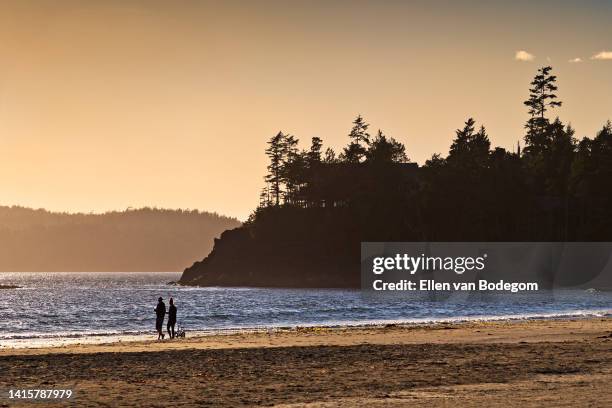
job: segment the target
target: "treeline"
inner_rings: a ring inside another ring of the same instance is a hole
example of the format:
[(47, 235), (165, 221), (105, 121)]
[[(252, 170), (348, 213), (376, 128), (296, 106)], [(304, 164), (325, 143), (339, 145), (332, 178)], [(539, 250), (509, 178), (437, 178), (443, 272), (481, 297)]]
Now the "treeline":
[(247, 225), (253, 231), (273, 230), (278, 220), (296, 217), (314, 222), (339, 218), (348, 220), (355, 239), (384, 241), (399, 240), (440, 241), (550, 241), (612, 240), (612, 125), (609, 120), (595, 136), (578, 140), (572, 127), (557, 118), (551, 119), (550, 112), (562, 104), (557, 95), (556, 77), (548, 65), (539, 69), (531, 84), (525, 105), (529, 116), (522, 137), (524, 143), (513, 151), (492, 146), (486, 129), (470, 117), (456, 132), (447, 155), (434, 154), (421, 168), (408, 162), (405, 145), (378, 130), (373, 138), (369, 132), (369, 124), (359, 115), (349, 133), (349, 143), (338, 155), (330, 148), (323, 150), (322, 139), (312, 138), (309, 149), (299, 150), (297, 137), (280, 132), (269, 140), (266, 152), (269, 164), (259, 208), (253, 213)]
[(260, 207), (278, 206), (282, 204), (304, 207), (320, 207), (334, 202), (336, 197), (342, 200), (346, 198), (341, 192), (341, 182), (330, 182), (329, 177), (338, 177), (346, 168), (348, 173), (352, 173), (363, 164), (378, 166), (390, 163), (402, 163), (408, 161), (405, 151), (405, 146), (394, 139), (385, 135), (380, 129), (373, 139), (368, 132), (369, 126), (362, 117), (358, 115), (349, 134), (350, 142), (338, 156), (331, 147), (322, 152), (323, 142), (319, 137), (312, 137), (309, 150), (298, 150), (298, 139), (291, 135), (280, 132), (269, 140), (266, 154), (269, 158), (268, 173), (265, 177), (266, 185), (260, 195)]
[(225, 230), (239, 226), (238, 220), (213, 213), (202, 212), (195, 210), (174, 210), (150, 208), (133, 209), (96, 214), (82, 214), (56, 213), (41, 209), (0, 206), (0, 271), (179, 271), (212, 248), (213, 240)]

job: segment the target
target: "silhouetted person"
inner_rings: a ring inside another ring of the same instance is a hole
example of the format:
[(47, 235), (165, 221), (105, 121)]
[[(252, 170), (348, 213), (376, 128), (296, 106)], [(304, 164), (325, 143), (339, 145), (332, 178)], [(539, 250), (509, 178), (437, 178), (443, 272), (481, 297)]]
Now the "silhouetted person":
[(156, 313), (156, 329), (158, 333), (158, 340), (162, 339), (163, 340), (165, 335), (163, 333), (163, 322), (165, 317), (166, 311), (166, 307), (164, 302), (163, 301), (162, 297), (158, 297), (158, 303), (155, 309), (154, 310)]
[(176, 306), (174, 305), (173, 298), (170, 298), (169, 302), (170, 304), (168, 311), (169, 319), (168, 317), (167, 330), (170, 337), (170, 338), (174, 338), (175, 336), (175, 329), (177, 310)]

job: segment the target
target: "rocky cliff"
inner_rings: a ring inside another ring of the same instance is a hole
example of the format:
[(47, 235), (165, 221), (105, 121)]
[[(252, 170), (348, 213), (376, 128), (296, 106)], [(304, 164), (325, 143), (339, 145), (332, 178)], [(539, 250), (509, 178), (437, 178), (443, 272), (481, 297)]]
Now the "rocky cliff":
[(181, 285), (211, 286), (289, 287), (318, 288), (358, 288), (360, 284), (359, 259), (359, 241), (347, 237), (347, 229), (330, 227), (324, 220), (314, 221), (311, 213), (298, 219), (286, 213), (276, 214), (267, 221), (258, 221), (257, 226), (249, 225), (226, 231), (215, 241), (212, 252), (205, 258), (185, 270), (180, 280)]

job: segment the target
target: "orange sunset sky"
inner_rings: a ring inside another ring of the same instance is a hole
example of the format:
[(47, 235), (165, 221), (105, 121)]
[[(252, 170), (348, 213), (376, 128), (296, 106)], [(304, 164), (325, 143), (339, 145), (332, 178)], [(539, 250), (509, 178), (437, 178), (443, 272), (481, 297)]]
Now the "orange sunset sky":
[(263, 151), (269, 137), (280, 130), (296, 135), (306, 144), (312, 136), (323, 137), (325, 144), (339, 150), (357, 113), (363, 114), (374, 130), (380, 128), (405, 144), (409, 158), (421, 164), (434, 152), (446, 154), (455, 130), (469, 115), (487, 127), (493, 144), (512, 149), (522, 137), (527, 114), (523, 104), (530, 80), (538, 67), (550, 63), (558, 77), (559, 95), (564, 104), (556, 113), (575, 127), (577, 136), (592, 136), (612, 114), (612, 2), (608, 1), (512, 1), (181, 1), (5, 0), (0, 3), (0, 204), (39, 207), (64, 211), (101, 211), (146, 206), (211, 210), (245, 219), (257, 203), (267, 160)]

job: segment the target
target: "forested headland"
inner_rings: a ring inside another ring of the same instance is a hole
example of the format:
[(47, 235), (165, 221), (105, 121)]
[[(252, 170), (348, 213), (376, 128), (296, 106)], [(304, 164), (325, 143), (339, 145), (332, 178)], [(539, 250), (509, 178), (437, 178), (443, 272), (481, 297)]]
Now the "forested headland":
[(147, 208), (108, 212), (101, 214), (82, 214), (56, 213), (41, 209), (0, 206), (0, 272), (43, 272), (80, 271), (84, 272), (147, 271), (181, 271), (184, 266), (212, 249), (212, 242), (222, 231), (239, 226), (238, 220), (211, 213), (188, 210), (172, 210)]
[(410, 148), (381, 131), (371, 132), (370, 126), (361, 115), (356, 118), (348, 135), (348, 144), (339, 153), (324, 147), (321, 138), (313, 137), (307, 149), (300, 149), (297, 137), (280, 132), (270, 139), (266, 153), (269, 163), (259, 206), (242, 227), (224, 233), (208, 257), (185, 271), (181, 281), (186, 284), (209, 285), (334, 287), (359, 286), (359, 243), (365, 241), (612, 241), (612, 124), (608, 120), (594, 136), (578, 138), (572, 126), (554, 115), (554, 109), (562, 105), (551, 66), (540, 68), (531, 83), (524, 103), (527, 115), (521, 144), (511, 151), (492, 145), (486, 128), (469, 117), (456, 131), (447, 155), (435, 154), (420, 167), (408, 159)]

